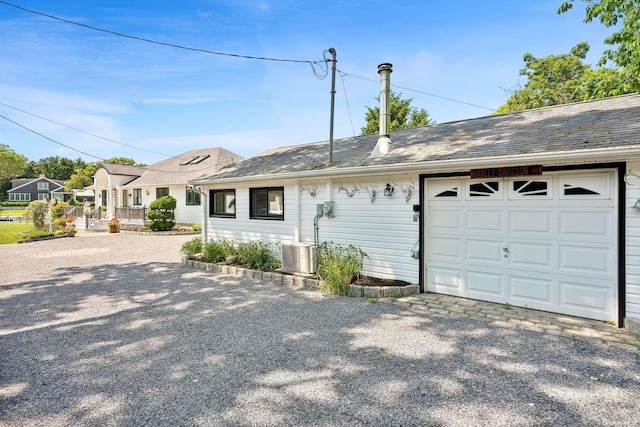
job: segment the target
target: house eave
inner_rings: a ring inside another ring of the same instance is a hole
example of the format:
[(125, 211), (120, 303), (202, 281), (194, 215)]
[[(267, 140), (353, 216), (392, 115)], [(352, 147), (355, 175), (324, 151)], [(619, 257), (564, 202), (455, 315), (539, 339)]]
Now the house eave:
[(327, 169), (255, 175), (229, 178), (216, 178), (200, 180), (189, 180), (188, 183), (192, 185), (210, 185), (214, 184), (259, 182), (267, 180), (295, 180), (319, 178), (344, 178), (362, 174), (375, 175), (393, 173), (434, 173), (494, 166), (512, 166), (530, 163), (540, 163), (546, 165), (586, 163), (594, 163), (606, 161), (624, 161), (635, 156), (640, 156), (640, 145), (633, 146), (553, 152), (498, 156), (474, 159), (470, 158), (429, 161), (410, 163), (352, 167), (335, 169)]

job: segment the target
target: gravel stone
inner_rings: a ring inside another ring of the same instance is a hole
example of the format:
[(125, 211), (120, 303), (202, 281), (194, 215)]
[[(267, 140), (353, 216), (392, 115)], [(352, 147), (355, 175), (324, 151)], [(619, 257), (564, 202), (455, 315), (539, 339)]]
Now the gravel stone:
[(360, 298), (328, 297), (314, 289), (282, 285), (233, 275), (202, 270), (182, 264), (179, 248), (193, 236), (156, 236), (78, 233), (76, 237), (0, 247), (0, 426), (334, 426), (564, 426), (635, 425), (640, 411), (640, 357), (636, 347), (620, 343), (609, 344), (583, 337), (513, 327), (509, 322), (495, 322), (442, 311)]

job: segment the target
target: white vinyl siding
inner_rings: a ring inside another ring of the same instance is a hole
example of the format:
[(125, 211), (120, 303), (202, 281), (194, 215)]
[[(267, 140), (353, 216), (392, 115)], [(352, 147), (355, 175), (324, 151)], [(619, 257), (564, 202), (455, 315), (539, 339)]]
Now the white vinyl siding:
[[(284, 186), (284, 221), (262, 221), (254, 219), (250, 219), (249, 186), (234, 186), (236, 191), (235, 218), (221, 217), (208, 217), (208, 240), (218, 240), (225, 238), (241, 242), (261, 240), (269, 243), (293, 242), (295, 237), (296, 219), (296, 203), (297, 197), (293, 186)], [(269, 183), (268, 187), (277, 187), (278, 184)], [(232, 186), (228, 185), (218, 189), (225, 190)], [(252, 189), (263, 185), (251, 185)], [(211, 187), (209, 189), (216, 190)]]
[[(627, 176), (628, 183), (626, 187), (626, 210), (625, 208), (626, 219), (626, 317), (640, 319), (640, 209), (634, 209), (633, 207), (638, 199), (640, 199), (640, 179), (633, 176)], [(640, 162), (627, 164), (627, 170), (631, 170), (635, 173), (640, 170)]]
[[(335, 217), (331, 218), (324, 216), (318, 220), (319, 232), (319, 243), (326, 241), (345, 246), (352, 244), (359, 247), (369, 255), (364, 261), (363, 274), (383, 278), (393, 278), (417, 284), (419, 280), (419, 261), (410, 255), (419, 238), (419, 223), (413, 221), (413, 204), (419, 203), (418, 191), (414, 192), (411, 199), (407, 202), (400, 185), (408, 185), (412, 182), (417, 186), (418, 176), (406, 176), (373, 177), (366, 180), (355, 180), (351, 179), (335, 180), (332, 184), (332, 198), (327, 197), (326, 183), (314, 182), (317, 187), (317, 193), (314, 199), (306, 190), (301, 193), (301, 236), (300, 240), (304, 242), (313, 242), (313, 220), (316, 213), (316, 205), (329, 200), (334, 200)], [(352, 189), (354, 184), (360, 189), (349, 198), (345, 192), (339, 190), (340, 185)], [(386, 183), (397, 183), (391, 197), (383, 196)], [(377, 186), (375, 199), (372, 203), (367, 186), (371, 189)], [(301, 187), (309, 186), (306, 182)]]

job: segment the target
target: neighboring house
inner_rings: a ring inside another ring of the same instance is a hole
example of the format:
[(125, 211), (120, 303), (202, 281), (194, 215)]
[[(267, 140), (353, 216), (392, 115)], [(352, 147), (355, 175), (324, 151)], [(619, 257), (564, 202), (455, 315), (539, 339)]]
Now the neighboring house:
[(9, 201), (24, 202), (28, 202), (36, 200), (50, 200), (51, 196), (60, 201), (68, 201), (71, 197), (71, 193), (64, 193), (64, 181), (47, 178), (41, 174), (38, 178), (18, 179), (11, 180), (12, 185), (11, 189), (7, 191)]
[(186, 184), (188, 180), (214, 173), (220, 166), (232, 164), (243, 159), (242, 157), (219, 147), (190, 151), (143, 168), (129, 166), (106, 164), (101, 165), (94, 175), (94, 183), (98, 204), (107, 207), (107, 217), (116, 216), (116, 208), (127, 208), (131, 209), (148, 208), (152, 201), (162, 196), (170, 195), (177, 199), (176, 222), (184, 224), (197, 223), (201, 222), (202, 216), (202, 208), (200, 200), (200, 194)]
[[(329, 143), (323, 142), (273, 149), (225, 168), (205, 178), (191, 180), (208, 194), (207, 239), (259, 240), (282, 243), (288, 251), (291, 243), (312, 244), (325, 241), (343, 245), (355, 244), (367, 253), (363, 274), (418, 283), (422, 292), (434, 292), (614, 322), (621, 326), (624, 318), (640, 320), (640, 208), (640, 124), (640, 94), (631, 95), (441, 124), (393, 132), (390, 152), (379, 151), (377, 134), (334, 141), (333, 162), (329, 164)], [(319, 217), (324, 205), (332, 213)]]

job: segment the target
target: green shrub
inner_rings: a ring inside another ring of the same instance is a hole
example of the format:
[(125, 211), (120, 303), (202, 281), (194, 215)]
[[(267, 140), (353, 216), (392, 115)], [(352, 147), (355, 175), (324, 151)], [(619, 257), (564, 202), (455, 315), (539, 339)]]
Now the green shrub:
[(64, 214), (64, 207), (69, 206), (69, 202), (57, 202), (56, 205), (51, 208), (51, 211), (52, 219), (57, 219), (61, 218)]
[(238, 263), (247, 268), (268, 271), (272, 271), (280, 267), (280, 260), (274, 253), (273, 245), (265, 243), (261, 241), (239, 243), (237, 249), (237, 259)]
[(50, 237), (54, 235), (47, 230), (34, 230), (24, 236), (24, 239), (37, 239), (46, 237)]
[(202, 230), (202, 225), (199, 223), (194, 223), (191, 227), (192, 231), (197, 232), (203, 231)]
[(0, 201), (0, 206), (11, 207), (24, 207), (28, 206), (30, 202), (20, 201), (2, 201), (1, 203)]
[(232, 263), (236, 262), (237, 256), (237, 252), (236, 247), (233, 242), (226, 239), (223, 239), (219, 241), (211, 241), (206, 243), (203, 247), (203, 257), (206, 262), (219, 263), (223, 262)]
[(181, 252), (184, 253), (187, 258), (192, 259), (196, 256), (195, 255), (202, 252), (202, 240), (199, 238), (195, 238), (183, 244), (181, 248)]
[(164, 231), (172, 229), (175, 225), (175, 211), (177, 204), (177, 200), (169, 195), (158, 198), (151, 203), (149, 208), (148, 217), (150, 221), (149, 226), (153, 231)]
[(363, 261), (367, 254), (359, 248), (352, 245), (344, 247), (323, 242), (317, 249), (316, 257), (317, 259), (317, 274), (324, 282), (321, 286), (321, 290), (326, 293), (333, 295), (346, 295), (349, 285), (359, 274), (363, 266)]

